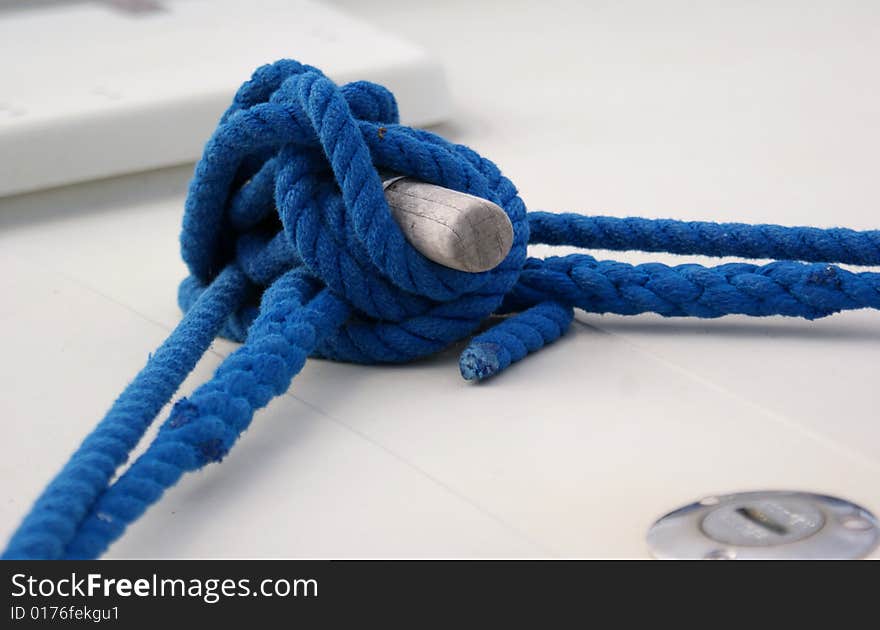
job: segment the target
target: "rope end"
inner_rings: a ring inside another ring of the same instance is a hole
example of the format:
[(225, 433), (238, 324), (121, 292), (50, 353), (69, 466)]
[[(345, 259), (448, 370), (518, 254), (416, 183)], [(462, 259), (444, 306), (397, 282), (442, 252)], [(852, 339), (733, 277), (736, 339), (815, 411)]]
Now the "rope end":
[(459, 364), (461, 374), (464, 379), (470, 381), (479, 381), (487, 378), (501, 371), (510, 364), (510, 355), (500, 345), (493, 343), (477, 342), (469, 345), (461, 354)]

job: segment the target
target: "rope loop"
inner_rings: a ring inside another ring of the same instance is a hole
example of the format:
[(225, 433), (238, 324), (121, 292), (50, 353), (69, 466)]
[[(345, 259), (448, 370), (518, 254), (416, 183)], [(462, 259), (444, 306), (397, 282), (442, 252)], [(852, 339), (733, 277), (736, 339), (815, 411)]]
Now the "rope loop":
[[(233, 261), (244, 270), (257, 290), (225, 330), (240, 339), (255, 314), (260, 293), (280, 274), (292, 268), (304, 268), (353, 309), (353, 316), (314, 350), (318, 356), (364, 363), (409, 361), (433, 353), (470, 334), (496, 309), (518, 278), (525, 259), (528, 230), (525, 207), (511, 182), (502, 176), (496, 166), (466, 147), (455, 145), (435, 135), (398, 125), (397, 105), (392, 94), (382, 86), (362, 81), (339, 87), (316, 69), (289, 60), (260, 68), (239, 91), (208, 144), (191, 183), (181, 239), (184, 258), (193, 276), (181, 287), (181, 305), (187, 309), (217, 271)], [(380, 173), (404, 175), (488, 199), (505, 209), (514, 227), (514, 244), (507, 258), (492, 271), (475, 274), (448, 269), (428, 260), (408, 244), (385, 203)]]

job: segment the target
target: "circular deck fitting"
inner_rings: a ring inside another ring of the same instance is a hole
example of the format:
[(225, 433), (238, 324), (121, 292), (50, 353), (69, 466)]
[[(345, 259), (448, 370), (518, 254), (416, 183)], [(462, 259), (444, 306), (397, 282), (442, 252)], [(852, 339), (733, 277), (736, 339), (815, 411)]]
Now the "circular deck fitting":
[(867, 555), (880, 543), (880, 525), (874, 515), (860, 506), (842, 499), (811, 493), (787, 491), (759, 491), (707, 497), (663, 516), (649, 530), (647, 540), (653, 555), (660, 559), (857, 559)]

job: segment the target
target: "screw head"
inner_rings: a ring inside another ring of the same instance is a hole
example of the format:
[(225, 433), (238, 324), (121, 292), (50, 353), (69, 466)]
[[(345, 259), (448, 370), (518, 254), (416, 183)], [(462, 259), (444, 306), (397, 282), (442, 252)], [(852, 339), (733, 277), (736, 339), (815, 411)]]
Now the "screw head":
[(859, 516), (849, 516), (842, 519), (842, 525), (849, 530), (860, 531), (865, 531), (870, 529), (873, 527), (872, 523), (868, 520)]

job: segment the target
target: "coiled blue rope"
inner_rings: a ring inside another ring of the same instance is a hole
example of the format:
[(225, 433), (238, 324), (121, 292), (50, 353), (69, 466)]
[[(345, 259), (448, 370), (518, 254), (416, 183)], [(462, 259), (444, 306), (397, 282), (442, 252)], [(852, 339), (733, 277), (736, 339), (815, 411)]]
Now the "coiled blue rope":
[[(309, 355), (363, 363), (404, 362), (428, 355), (471, 335), (490, 314), (513, 314), (472, 339), (461, 355), (460, 370), (466, 379), (487, 378), (563, 335), (577, 308), (596, 313), (636, 314), (651, 311), (666, 316), (719, 317), (731, 313), (819, 318), (845, 309), (880, 308), (880, 273), (849, 271), (831, 264), (880, 265), (880, 232), (601, 217), (533, 212), (528, 214), (514, 187), (488, 159), (430, 133), (400, 126), (394, 96), (381, 86), (361, 81), (338, 87), (316, 69), (286, 59), (261, 68), (241, 87), (206, 147), (190, 185), (181, 238), (183, 256), (191, 272), (178, 293), (185, 317), (39, 498), (10, 541), (4, 558), (96, 558), (183, 474), (223, 458), (260, 408), (287, 389)], [(488, 199), (503, 207), (514, 227), (514, 242), (507, 259), (491, 271), (471, 275), (429, 262), (409, 245), (389, 215), (378, 172), (401, 174)], [(580, 254), (545, 259), (527, 258), (528, 243), (620, 250), (783, 259), (766, 265), (739, 263), (716, 266), (644, 264), (635, 266)], [(245, 343), (220, 365), (212, 379), (175, 405), (151, 446), (111, 483), (136, 444), (218, 333)]]

